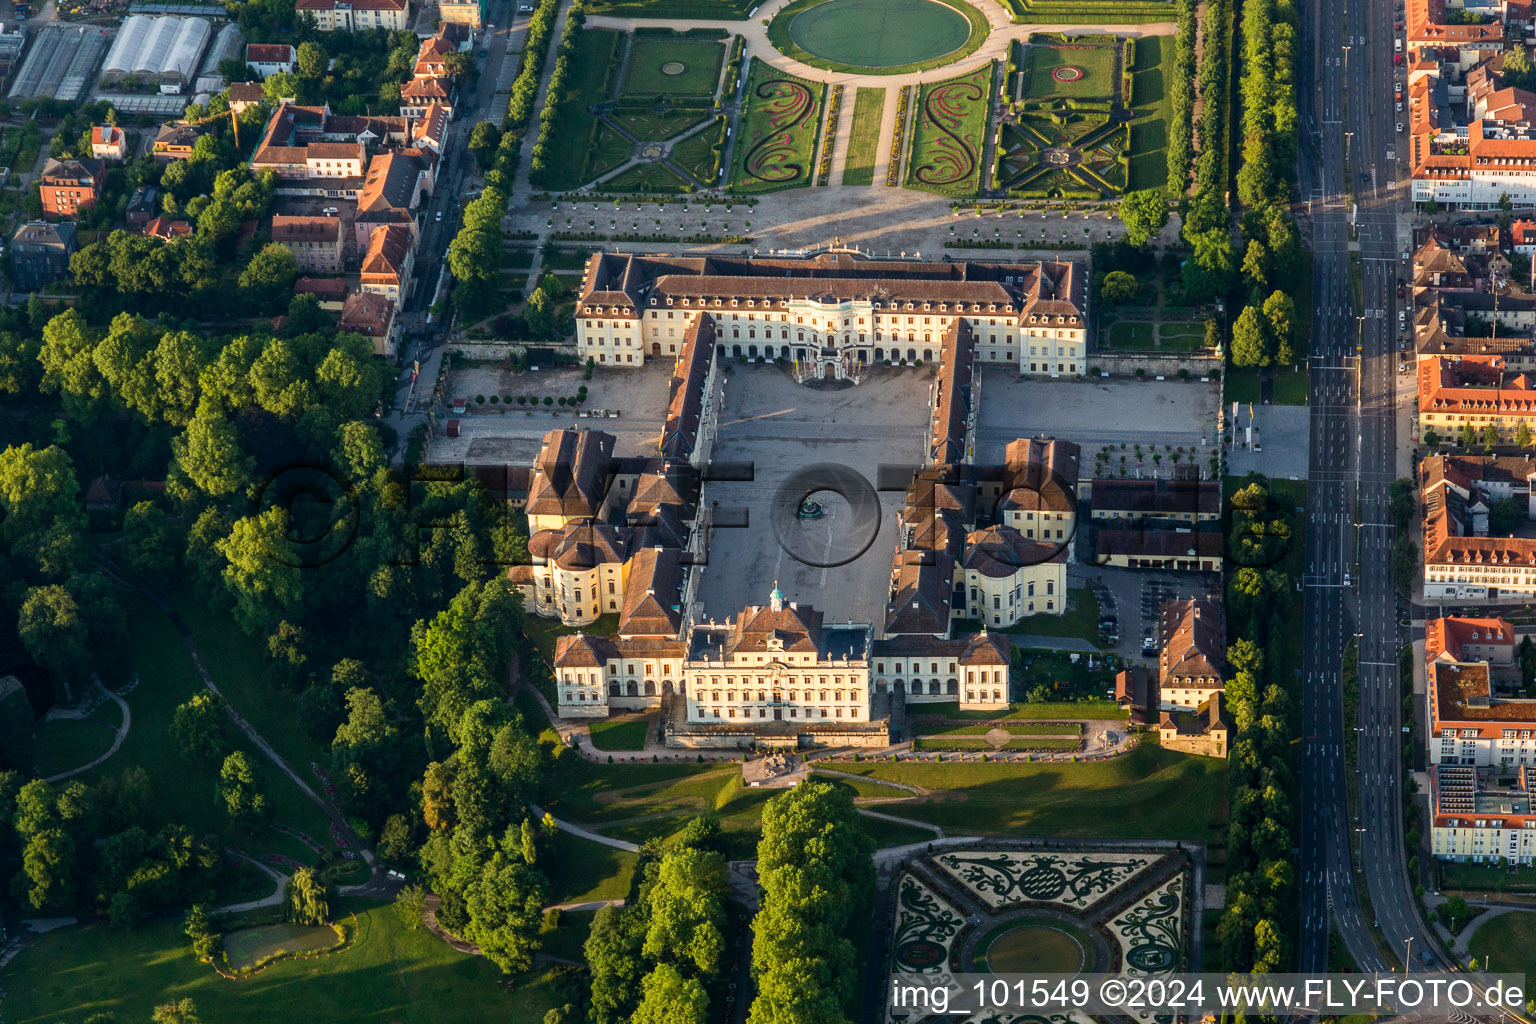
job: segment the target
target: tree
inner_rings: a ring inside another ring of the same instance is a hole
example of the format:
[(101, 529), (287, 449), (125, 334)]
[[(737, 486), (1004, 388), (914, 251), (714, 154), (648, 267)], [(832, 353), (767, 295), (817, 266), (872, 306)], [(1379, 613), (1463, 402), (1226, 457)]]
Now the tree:
[(1480, 438), (1485, 450), (1490, 450), (1500, 442), (1500, 435), (1498, 427), (1492, 423), (1484, 425), (1480, 433)]
[(1489, 509), (1488, 518), (1488, 529), (1491, 536), (1511, 536), (1520, 522), (1524, 521), (1528, 518), (1524, 503), (1514, 498), (1503, 498), (1493, 502)]
[(222, 947), (222, 937), (208, 916), (203, 904), (194, 904), (190, 909), (184, 921), (184, 931), (191, 942), (194, 955), (200, 962), (212, 962)]
[(218, 798), (231, 818), (247, 828), (265, 818), (269, 809), (264, 788), (244, 752), (236, 750), (227, 755), (222, 764), (217, 792)]
[(192, 483), (211, 497), (220, 497), (234, 493), (250, 485), (254, 471), (254, 461), (240, 449), (234, 427), (215, 405), (205, 398), (183, 434), (173, 440), (172, 449), (177, 465)]
[(239, 277), (239, 286), (254, 311), (260, 313), (274, 312), (285, 307), (294, 282), (298, 275), (298, 265), (292, 252), (284, 245), (274, 242), (266, 245), (253, 256)]
[(183, 999), (154, 1007), (152, 1018), (152, 1024), (202, 1024), (198, 1016), (194, 1000), (190, 998)]
[(1208, 349), (1216, 349), (1222, 345), (1221, 325), (1215, 317), (1206, 319), (1204, 326), (1203, 346)]
[(394, 905), (396, 912), (404, 926), (409, 930), (415, 930), (421, 927), (425, 917), (427, 893), (418, 886), (406, 885), (397, 894)]
[(597, 910), (583, 951), (592, 971), (591, 997), (593, 1024), (628, 1024), (638, 1004), (645, 964), (641, 951), (646, 929), (643, 908), (632, 906), (606, 906)]
[(296, 61), (299, 77), (310, 79), (317, 79), (325, 73), (329, 59), (325, 49), (316, 41), (305, 41), (297, 47)]
[(656, 966), (642, 981), (642, 996), (633, 1020), (634, 1024), (703, 1024), (707, 1017), (708, 996), (698, 979), (682, 977), (672, 965), (664, 963)]
[(175, 709), (169, 731), (183, 755), (189, 759), (211, 764), (223, 760), (228, 750), (228, 745), (224, 737), (225, 711), (221, 697), (211, 692), (205, 691), (196, 694)]
[(1168, 202), (1162, 190), (1149, 189), (1127, 193), (1120, 201), (1117, 209), (1126, 231), (1126, 241), (1133, 246), (1140, 247), (1159, 234), (1167, 222), (1169, 213)]
[(174, 529), (164, 511), (152, 501), (140, 501), (125, 512), (123, 527), (123, 546), (127, 563), (143, 576), (154, 576), (166, 572), (175, 565), (178, 547)]
[(1259, 367), (1267, 364), (1269, 344), (1265, 326), (1256, 307), (1250, 306), (1244, 308), (1233, 326), (1230, 351), (1233, 365), (1240, 367)]
[(424, 684), (419, 703), (428, 723), (447, 729), (457, 743), (456, 729), (472, 702), (490, 698), (500, 699), (504, 691), (506, 663), (510, 652), (507, 640), (521, 628), (521, 601), (498, 580), (484, 584), (465, 586), (445, 609), (428, 622), (418, 622), (412, 631), (416, 675)]
[(656, 879), (649, 892), (650, 920), (643, 951), (648, 957), (685, 962), (701, 975), (712, 975), (718, 970), (724, 949), (724, 902), (727, 889), (727, 867), (724, 857), (718, 853), (684, 847), (667, 852), (659, 864)]
[(542, 875), (525, 863), (519, 854), (514, 854), (517, 840), (510, 835), (491, 857), (476, 880), (470, 884), (463, 896), (470, 920), (465, 936), (478, 945), (486, 957), (509, 975), (530, 969), (538, 944), (538, 933), (542, 920), (542, 908), (547, 896), (547, 884)]
[(287, 508), (274, 505), (263, 512), (237, 520), (232, 526), (230, 534), (214, 545), (227, 562), (222, 574), (226, 588), (235, 601), (233, 612), (235, 619), (248, 634), (259, 635), (281, 620), (292, 617), (300, 610), (302, 599), (301, 561), (287, 551), (289, 517)]
[(66, 683), (82, 680), (90, 669), (90, 634), (88, 626), (74, 597), (65, 586), (55, 584), (31, 588), (22, 603), (17, 624), (17, 633), (22, 645), (35, 662), (46, 669), (57, 679)]
[(1295, 306), (1291, 296), (1281, 291), (1275, 291), (1264, 301), (1262, 309), (1264, 318), (1273, 347), (1274, 361), (1282, 365), (1294, 363), (1293, 344), (1294, 340)]
[(468, 147), (475, 157), (482, 170), (488, 169), (494, 163), (496, 150), (501, 138), (501, 131), (492, 123), (485, 120), (476, 124), (471, 131), (468, 141)]
[(1514, 437), (1514, 442), (1517, 446), (1524, 447), (1529, 447), (1532, 442), (1532, 434), (1528, 425), (1522, 420), (1517, 426)]
[(1111, 304), (1123, 304), (1134, 300), (1140, 287), (1134, 275), (1116, 270), (1106, 274), (1100, 288), (1100, 298)]
[(293, 875), (289, 883), (287, 907), (289, 919), (299, 924), (316, 926), (325, 924), (330, 918), (326, 888), (318, 879), (312, 868), (299, 868)]

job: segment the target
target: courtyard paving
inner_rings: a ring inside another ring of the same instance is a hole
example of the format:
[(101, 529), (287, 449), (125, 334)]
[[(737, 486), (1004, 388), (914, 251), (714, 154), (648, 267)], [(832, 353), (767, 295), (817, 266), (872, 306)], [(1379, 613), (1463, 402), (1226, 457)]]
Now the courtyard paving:
[[(879, 527), (863, 554), (836, 568), (807, 564), (786, 552), (769, 520), (775, 493), (798, 469), (831, 462), (858, 472), (874, 487), (880, 465), (918, 466), (925, 452), (931, 371), (876, 368), (862, 385), (828, 392), (795, 384), (786, 369), (765, 365), (732, 364), (727, 372), (714, 462), (751, 462), (753, 470), (751, 481), (713, 481), (706, 485), (706, 496), (715, 510), (744, 509), (748, 517), (746, 528), (716, 527), (710, 539), (709, 561), (699, 588), (701, 618), (722, 621), (748, 604), (764, 604), (775, 579), (789, 601), (810, 603), (839, 619), (882, 625), (892, 555), (896, 548), (896, 519), (904, 495), (898, 491), (879, 491)], [(803, 543), (816, 561), (827, 561), (855, 536), (867, 540), (869, 534), (850, 530), (851, 509), (824, 491), (816, 496), (828, 509), (822, 521), (805, 524), (806, 535), (790, 544)]]

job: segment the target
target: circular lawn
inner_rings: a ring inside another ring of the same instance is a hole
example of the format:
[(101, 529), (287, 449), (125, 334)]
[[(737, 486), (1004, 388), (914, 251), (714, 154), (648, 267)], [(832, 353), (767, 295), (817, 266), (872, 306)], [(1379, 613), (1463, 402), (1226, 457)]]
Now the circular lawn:
[(973, 24), (958, 9), (935, 0), (826, 0), (794, 14), (788, 28), (790, 42), (807, 53), (830, 63), (855, 68), (884, 69), (929, 62), (960, 50), (973, 35)]

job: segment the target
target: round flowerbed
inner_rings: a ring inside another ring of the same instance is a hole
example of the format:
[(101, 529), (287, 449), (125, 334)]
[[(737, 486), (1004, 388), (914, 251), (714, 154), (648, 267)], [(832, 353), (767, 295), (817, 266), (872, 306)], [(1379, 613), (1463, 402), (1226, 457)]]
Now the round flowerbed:
[(1078, 66), (1068, 65), (1062, 65), (1052, 70), (1051, 74), (1053, 79), (1059, 82), (1073, 82), (1081, 80), (1085, 75), (1084, 69)]

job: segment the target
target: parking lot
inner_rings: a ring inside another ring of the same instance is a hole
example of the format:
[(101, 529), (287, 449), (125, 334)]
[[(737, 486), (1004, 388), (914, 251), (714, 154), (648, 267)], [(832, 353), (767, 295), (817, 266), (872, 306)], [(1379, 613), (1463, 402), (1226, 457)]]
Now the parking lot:
[(1103, 447), (1121, 443), (1196, 448), (1204, 455), (1213, 445), (1219, 393), (1217, 384), (1194, 381), (1074, 380), (1044, 380), (1020, 377), (1004, 368), (982, 368), (981, 406), (977, 431), (977, 462), (1001, 462), (1006, 445), (1015, 439), (1043, 435), (1076, 443), (1082, 448), (1085, 474), (1093, 471), (1093, 456)]
[[(735, 615), (747, 604), (764, 604), (775, 579), (788, 600), (812, 604), (833, 619), (883, 625), (891, 561), (896, 545), (896, 520), (904, 495), (897, 491), (878, 492), (878, 528), (857, 520), (847, 501), (821, 489), (811, 496), (822, 505), (822, 514), (811, 521), (781, 514), (778, 532), (772, 525), (775, 493), (798, 471), (817, 464), (832, 464), (854, 470), (874, 487), (880, 465), (918, 466), (925, 456), (930, 370), (876, 368), (863, 384), (838, 390), (821, 390), (796, 384), (784, 367), (732, 363), (726, 376), (714, 462), (752, 463), (751, 480), (710, 482), (705, 489), (719, 524), (733, 508), (746, 511), (745, 529), (717, 525), (710, 538), (709, 560), (698, 591), (704, 619), (722, 620)], [(816, 562), (852, 559), (839, 567), (807, 564), (786, 551), (786, 547), (808, 554)]]
[[(1156, 657), (1157, 622), (1162, 604), (1169, 600), (1199, 597), (1219, 597), (1220, 580), (1207, 574), (1145, 572), (1138, 570), (1084, 566), (1078, 570), (1098, 600), (1101, 620), (1114, 617), (1119, 638), (1114, 652), (1126, 657)], [(1149, 638), (1155, 645), (1150, 648), (1144, 645)]]

